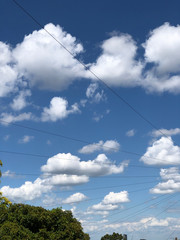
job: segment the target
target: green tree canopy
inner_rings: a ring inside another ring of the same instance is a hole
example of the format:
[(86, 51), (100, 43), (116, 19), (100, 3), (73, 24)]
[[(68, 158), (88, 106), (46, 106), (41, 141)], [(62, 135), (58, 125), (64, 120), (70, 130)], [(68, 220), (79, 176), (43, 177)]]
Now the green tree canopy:
[(53, 209), (51, 210), (47, 210), (41, 207), (37, 207), (23, 204), (12, 204), (7, 208), (3, 208), (2, 211), (0, 209), (0, 239), (9, 240), (21, 240), (25, 239), (36, 240), (90, 240), (89, 235), (84, 233), (81, 224), (73, 216), (71, 211), (64, 211), (60, 208)]
[(107, 234), (102, 237), (101, 240), (124, 240), (123, 235), (118, 233), (113, 232), (113, 234), (111, 235)]

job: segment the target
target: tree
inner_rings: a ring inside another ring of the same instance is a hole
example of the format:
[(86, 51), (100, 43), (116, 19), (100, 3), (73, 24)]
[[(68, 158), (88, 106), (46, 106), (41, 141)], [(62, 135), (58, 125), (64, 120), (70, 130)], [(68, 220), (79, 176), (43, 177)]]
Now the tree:
[(7, 208), (3, 208), (3, 211), (0, 211), (0, 239), (8, 239), (19, 240), (23, 239), (40, 240), (90, 240), (89, 235), (84, 233), (81, 224), (73, 216), (71, 211), (64, 211), (60, 208), (53, 209), (51, 210), (47, 210), (41, 207), (37, 207), (23, 204), (12, 204)]
[(113, 234), (111, 235), (107, 234), (102, 237), (101, 240), (124, 240), (123, 236), (124, 235), (113, 232)]

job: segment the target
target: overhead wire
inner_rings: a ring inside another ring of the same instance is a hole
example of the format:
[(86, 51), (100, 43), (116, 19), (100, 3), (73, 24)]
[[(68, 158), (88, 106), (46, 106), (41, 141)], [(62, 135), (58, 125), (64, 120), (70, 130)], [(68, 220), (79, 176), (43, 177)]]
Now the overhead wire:
[[(169, 136), (167, 135), (162, 131), (153, 123), (147, 118), (143, 115), (126, 100), (121, 96), (114, 90), (108, 85), (92, 71), (81, 61), (70, 51), (58, 40), (41, 24), (23, 7), (18, 3), (16, 2), (18, 1), (13, 0), (14, 3), (20, 8), (34, 21), (43, 29), (59, 44), (75, 59), (88, 71), (105, 86), (118, 98), (125, 104), (142, 119), (146, 122), (153, 128), (157, 130), (162, 135), (168, 138), (169, 140)], [(61, 137), (71, 140), (79, 141), (79, 140), (69, 137), (61, 135)], [(42, 130), (38, 130), (38, 132), (47, 133), (49, 134), (47, 131)], [(28, 127), (26, 126), (25, 128), (33, 130), (35, 130), (30, 127)], [(169, 208), (170, 207), (168, 207), (160, 213), (161, 214), (162, 213)], [(56, 136), (58, 134), (52, 134), (51, 132), (51, 136), (52, 135)], [(145, 223), (146, 225), (150, 220)], [(60, 136), (59, 134), (58, 136)], [(158, 216), (159, 214), (158, 215), (155, 216)]]
[(143, 115), (134, 107), (118, 93), (113, 89), (106, 83), (95, 73), (90, 69), (69, 50), (65, 45), (61, 42), (42, 25), (35, 17), (20, 4), (15, 0), (11, 0), (27, 15), (40, 27), (51, 37), (66, 51), (77, 61), (89, 72), (98, 80), (108, 89), (119, 99), (125, 104), (142, 119), (149, 124), (152, 128), (157, 130), (160, 134), (168, 138), (169, 140), (169, 136), (162, 131), (153, 123)]
[[(147, 206), (145, 207), (139, 211), (138, 211), (127, 216), (119, 221), (119, 219), (111, 222), (108, 224), (113, 224), (120, 223), (124, 222), (125, 219), (126, 221), (130, 218), (131, 219), (143, 212), (147, 211), (148, 209), (149, 211), (149, 206)], [(143, 225), (144, 225), (153, 220), (153, 218), (158, 216), (167, 210), (174, 205), (174, 203), (167, 208), (153, 217), (149, 220), (144, 223)], [(168, 199), (170, 199), (176, 196), (176, 194), (169, 196), (166, 198), (166, 201)], [(161, 200), (154, 205), (155, 206), (160, 205), (158, 204), (162, 204), (160, 203), (165, 200), (165, 199)], [(97, 234), (98, 231), (99, 232), (100, 232), (104, 229), (102, 228), (101, 228), (97, 231), (96, 232), (96, 233), (92, 234), (91, 235)]]
[[(137, 204), (134, 206), (127, 208), (122, 209), (113, 213), (107, 216), (110, 217), (111, 217), (120, 213), (126, 212), (127, 211), (131, 209), (133, 209), (146, 204), (147, 203), (157, 200), (157, 199), (165, 196), (167, 194), (163, 194), (165, 195), (162, 195), (153, 199), (151, 199), (147, 201), (145, 201), (139, 204)], [(132, 217), (136, 216), (141, 213), (144, 212), (149, 209), (150, 206), (152, 206), (152, 204), (149, 205), (139, 210), (134, 213), (132, 213), (123, 218), (120, 223)], [(155, 203), (154, 206), (158, 206), (161, 202), (162, 201), (169, 199), (173, 196), (172, 195), (167, 197), (166, 197)], [(109, 223), (111, 224), (115, 224), (117, 221), (117, 220), (114, 221)], [(119, 219), (118, 218), (118, 223), (119, 223)], [(92, 223), (91, 221), (90, 223)], [(95, 223), (94, 221), (93, 223)]]

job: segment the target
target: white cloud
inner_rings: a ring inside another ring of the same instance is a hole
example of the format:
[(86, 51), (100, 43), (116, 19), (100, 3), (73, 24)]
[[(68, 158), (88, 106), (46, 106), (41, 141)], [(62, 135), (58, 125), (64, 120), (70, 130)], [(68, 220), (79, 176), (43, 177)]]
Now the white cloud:
[(0, 42), (0, 74), (1, 78), (0, 85), (0, 97), (4, 97), (8, 95), (8, 94), (12, 92), (17, 91), (18, 75), (18, 74), (15, 68), (10, 63), (12, 62), (12, 58), (11, 51), (10, 47), (6, 44), (2, 42)]
[[(107, 84), (111, 86), (122, 86), (126, 87), (133, 86), (137, 86), (138, 82), (141, 77), (142, 63), (135, 60), (136, 52), (137, 49), (136, 44), (133, 40), (131, 36), (126, 34), (126, 35), (113, 36), (109, 39), (105, 40), (101, 46), (102, 49), (102, 53), (94, 64), (91, 65), (90, 70), (93, 72)], [(88, 76), (92, 78), (91, 74)]]
[(117, 152), (119, 150), (120, 146), (120, 145), (117, 141), (113, 140), (108, 140), (105, 142), (103, 142), (102, 140), (97, 143), (90, 144), (85, 146), (81, 149), (78, 151), (83, 154), (88, 154), (92, 153), (96, 151), (102, 151), (113, 152)]
[(17, 175), (15, 173), (10, 171), (11, 170), (7, 170), (7, 171), (2, 173), (2, 177), (8, 177), (13, 178)]
[(176, 181), (179, 181), (180, 183), (180, 177), (179, 168), (175, 167), (170, 167), (172, 168), (165, 169), (161, 169), (160, 171), (160, 175), (163, 180), (167, 180), (172, 179)]
[(91, 99), (92, 102), (99, 103), (101, 101), (105, 100), (106, 98), (103, 90), (100, 91), (102, 92), (97, 92), (98, 87), (98, 83), (96, 82), (92, 83), (88, 86), (88, 87), (86, 91), (86, 94), (87, 98)]
[(76, 113), (80, 112), (80, 111), (77, 104), (73, 104), (70, 108), (71, 109), (67, 109), (68, 107), (68, 101), (60, 97), (55, 97), (51, 99), (49, 108), (45, 107), (43, 110), (41, 119), (43, 120), (41, 121), (52, 121), (54, 122), (65, 118), (70, 114)]
[(0, 120), (1, 124), (6, 125), (10, 124), (11, 123), (18, 122), (26, 120), (30, 120), (34, 119), (34, 115), (33, 117), (32, 113), (28, 112), (29, 113), (22, 113), (17, 115), (13, 115), (10, 113), (2, 113), (0, 116)]
[(169, 129), (165, 129), (153, 130), (150, 134), (154, 137), (159, 137), (164, 135), (168, 136), (179, 135), (180, 133), (180, 128), (174, 128), (176, 129), (171, 129), (167, 130)]
[(84, 175), (79, 176), (74, 174), (58, 174), (54, 175), (50, 177), (46, 178), (46, 183), (50, 184), (48, 185), (59, 186), (71, 186), (84, 184), (88, 182), (89, 181), (89, 177)]
[(10, 137), (10, 135), (5, 135), (3, 139), (5, 140), (3, 141), (8, 141)]
[[(36, 86), (40, 89), (43, 89), (57, 91), (66, 89), (74, 80), (83, 77), (85, 71), (82, 65), (77, 61), (61, 46), (50, 36), (43, 30), (45, 29), (41, 29), (26, 36), (25, 37), (22, 43), (18, 44), (13, 51), (13, 56), (16, 61), (18, 71), (22, 73), (25, 78), (29, 80), (29, 81), (32, 86)], [(83, 52), (83, 46), (79, 43), (77, 43), (76, 38), (71, 36), (70, 34), (66, 32), (58, 25), (56, 26), (50, 23), (44, 26), (47, 31), (48, 31), (70, 51), (75, 56)]]
[(163, 25), (157, 28), (150, 32), (150, 35), (146, 42), (143, 45), (145, 49), (145, 53), (146, 61), (149, 62), (153, 62), (157, 64), (157, 69), (160, 73), (179, 72), (180, 66), (180, 58), (179, 54), (180, 50), (180, 25), (176, 26), (178, 27), (172, 26), (168, 23), (164, 23)]
[(15, 202), (19, 202), (30, 201), (40, 197), (44, 193), (46, 193), (52, 189), (52, 186), (50, 185), (44, 184), (44, 180), (37, 178), (34, 182), (26, 181), (21, 187), (17, 188), (12, 188), (8, 186), (3, 186), (0, 190), (3, 194), (5, 196), (11, 201)]
[(32, 136), (24, 135), (21, 139), (20, 138), (18, 142), (21, 143), (27, 143), (31, 141), (33, 138), (34, 140), (34, 136)]
[(64, 200), (63, 199), (62, 203), (67, 204), (69, 204), (78, 203), (87, 199), (87, 195), (86, 197), (84, 194), (77, 192), (79, 193), (76, 193), (70, 196)]
[(119, 206), (116, 204), (104, 204), (101, 202), (99, 203), (94, 205), (89, 209), (100, 211), (109, 211), (113, 210), (118, 209)]
[(169, 181), (159, 183), (153, 188), (150, 190), (151, 193), (156, 194), (171, 194), (177, 192), (179, 192), (180, 190), (180, 182), (176, 182), (173, 180), (167, 180)]
[(131, 137), (135, 135), (135, 131), (136, 130), (132, 129), (126, 132), (126, 136)]
[(170, 167), (172, 168), (165, 169), (161, 169), (160, 173), (161, 179), (162, 177), (163, 182), (158, 183), (155, 187), (150, 190), (151, 193), (156, 194), (171, 194), (180, 191), (180, 177), (179, 168), (175, 167)]
[(105, 154), (99, 154), (96, 159), (87, 161), (82, 161), (76, 156), (72, 155), (69, 153), (65, 154), (65, 153), (60, 154), (60, 153), (53, 157), (48, 159), (47, 164), (42, 166), (41, 169), (43, 172), (61, 174), (73, 174), (81, 176), (83, 175), (91, 177), (107, 175), (121, 173), (125, 170), (123, 169), (128, 166), (128, 162), (126, 161), (125, 161), (118, 165), (116, 165), (109, 160)]
[(88, 212), (97, 211), (109, 211), (114, 210), (119, 208), (119, 204), (122, 203), (129, 202), (128, 193), (127, 191), (122, 191), (120, 192), (116, 192), (118, 193), (111, 192), (105, 196), (103, 200), (99, 203), (92, 206), (88, 208)]
[(111, 192), (107, 195), (104, 198), (102, 202), (105, 204), (116, 204), (120, 203), (129, 202), (128, 193), (127, 191), (122, 191), (120, 192), (116, 192), (118, 193)]
[(180, 147), (174, 145), (172, 140), (171, 137), (167, 138), (166, 137), (162, 137), (158, 140), (155, 140), (152, 144), (152, 146), (148, 147), (145, 154), (141, 157), (140, 161), (143, 161), (145, 164), (150, 165), (175, 165), (180, 164)]
[[(83, 175), (82, 176), (72, 175), (61, 174), (57, 175), (43, 175), (42, 178), (37, 178), (34, 182), (28, 181), (27, 181), (19, 187), (13, 188), (9, 186), (3, 186), (0, 190), (3, 194), (4, 196), (8, 197), (11, 201), (16, 202), (32, 201), (33, 200), (41, 197), (43, 193), (48, 193), (52, 191), (54, 187), (65, 186), (73, 186), (86, 183), (90, 180), (89, 179), (88, 177)], [(4, 176), (11, 176), (10, 172), (6, 172)]]
[(28, 104), (26, 100), (26, 96), (27, 97), (31, 96), (31, 94), (30, 90), (23, 90), (25, 91), (21, 91), (18, 96), (16, 96), (13, 100), (13, 101), (10, 105), (13, 110), (18, 111), (19, 111), (26, 107)]
[(151, 31), (149, 37), (143, 45), (145, 49), (145, 58), (147, 63), (154, 63), (154, 67), (148, 71), (145, 72), (145, 78), (142, 84), (147, 90), (155, 92), (162, 92), (167, 91), (173, 93), (180, 93), (180, 77), (179, 73), (180, 65), (180, 58), (179, 54), (180, 48), (180, 41), (179, 43), (180, 35), (180, 26), (172, 26), (168, 23), (164, 23), (163, 25)]
[(126, 222), (118, 223), (108, 224), (104, 225), (104, 228), (108, 228), (115, 229), (122, 228), (122, 227), (126, 229), (131, 232), (133, 231), (137, 231), (141, 230), (146, 229), (149, 227), (167, 227), (169, 224), (169, 220), (168, 218), (164, 219), (158, 219), (154, 217), (148, 217), (146, 218), (142, 218), (141, 220), (134, 222)]

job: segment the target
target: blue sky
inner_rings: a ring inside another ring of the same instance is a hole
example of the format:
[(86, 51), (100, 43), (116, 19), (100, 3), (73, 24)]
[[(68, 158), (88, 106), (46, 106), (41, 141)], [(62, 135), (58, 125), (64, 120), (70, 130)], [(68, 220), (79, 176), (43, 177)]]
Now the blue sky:
[[(130, 239), (154, 238), (158, 235), (159, 240), (178, 235), (180, 223), (179, 212), (180, 166), (180, 128), (179, 124), (180, 78), (180, 30), (179, 1), (157, 1), (71, 1), (17, 1), (75, 56), (75, 59), (30, 18), (12, 1), (1, 1), (0, 27), (0, 148), (3, 165), (0, 191), (13, 202), (22, 202), (47, 208), (60, 207), (72, 210), (74, 215), (81, 222), (84, 229), (95, 240), (107, 233), (117, 232), (128, 234)], [(151, 123), (144, 120), (94, 76), (92, 71), (118, 95)], [(76, 59), (86, 65), (86, 70)], [(152, 128), (152, 124), (157, 128)]]

